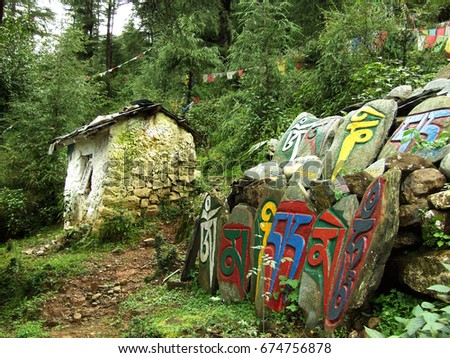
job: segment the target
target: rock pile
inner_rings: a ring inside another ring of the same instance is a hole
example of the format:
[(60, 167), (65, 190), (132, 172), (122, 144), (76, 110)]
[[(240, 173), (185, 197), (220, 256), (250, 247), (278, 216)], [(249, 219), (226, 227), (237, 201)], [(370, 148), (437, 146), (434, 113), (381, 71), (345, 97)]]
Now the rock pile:
[[(192, 249), (186, 262), (185, 273), (194, 266), (196, 250), (200, 257), (199, 273), (200, 285), (212, 294), (218, 290), (226, 302), (240, 301), (247, 295), (254, 302), (260, 315), (271, 310), (280, 311), (293, 303), (300, 307), (310, 328), (322, 322), (327, 333), (350, 322), (371, 297), (383, 278), (387, 261), (393, 262), (388, 273), (418, 292), (429, 294), (427, 287), (433, 283), (450, 284), (450, 278), (441, 263), (450, 263), (450, 250), (436, 249), (438, 240), (450, 232), (450, 192), (447, 188), (450, 171), (450, 145), (447, 140), (450, 128), (450, 101), (446, 89), (450, 88), (450, 80), (439, 79), (414, 92), (400, 88), (391, 92), (387, 98), (360, 104), (344, 117), (337, 116), (320, 119), (309, 113), (300, 114), (278, 142), (271, 162), (263, 163), (246, 171), (243, 178), (233, 184), (231, 193), (225, 201), (211, 193), (206, 198), (193, 236)], [(434, 244), (433, 250), (418, 254), (415, 250), (424, 251), (425, 244)]]

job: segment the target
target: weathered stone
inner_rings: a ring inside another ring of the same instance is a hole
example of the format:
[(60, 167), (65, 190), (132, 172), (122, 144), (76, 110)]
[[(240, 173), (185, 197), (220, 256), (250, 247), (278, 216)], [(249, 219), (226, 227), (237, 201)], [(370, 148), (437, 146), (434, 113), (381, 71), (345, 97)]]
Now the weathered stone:
[(401, 85), (403, 86), (398, 86), (391, 90), (391, 91), (386, 97), (386, 99), (397, 99), (404, 100), (408, 98), (411, 95), (412, 91), (412, 86), (408, 85)]
[[(164, 187), (163, 183), (159, 180), (154, 180), (152, 186), (154, 190), (162, 189)], [(181, 176), (180, 179), (181, 181)]]
[(439, 284), (447, 286), (450, 285), (450, 273), (442, 264), (450, 264), (450, 250), (443, 250), (439, 251), (433, 251), (422, 253), (413, 253), (406, 255), (398, 256), (393, 260), (397, 268), (398, 276), (399, 281), (417, 292), (439, 299), (437, 292), (428, 289), (430, 286)]
[(450, 180), (450, 154), (447, 154), (442, 160), (440, 163), (439, 169), (446, 177), (446, 178)]
[(425, 91), (439, 91), (446, 87), (450, 85), (450, 80), (448, 79), (443, 78), (439, 78), (427, 83), (427, 84), (424, 88)]
[(367, 189), (374, 179), (371, 175), (364, 171), (362, 171), (357, 173), (346, 175), (343, 177), (351, 193), (356, 195), (360, 198), (362, 197)]
[(316, 156), (323, 159), (325, 155), (330, 148), (334, 138), (337, 129), (343, 118), (339, 116), (333, 116), (331, 117), (327, 117), (316, 122), (307, 130), (299, 146), (297, 157)]
[(446, 191), (439, 192), (428, 196), (428, 201), (435, 209), (442, 210), (450, 209), (450, 190), (446, 190)]
[[(379, 158), (387, 158), (399, 152), (409, 152), (416, 147), (417, 141), (413, 135), (405, 135), (406, 131), (414, 128), (420, 133), (421, 139), (430, 142), (435, 141), (443, 131), (448, 131), (450, 128), (450, 97), (441, 96), (427, 99), (414, 108), (399, 128), (395, 131), (393, 135), (386, 144), (380, 153)], [(432, 149), (419, 149), (413, 153), (427, 159), (434, 163), (442, 159), (450, 150), (450, 146)]]
[(249, 205), (254, 208), (258, 208), (264, 199), (266, 195), (267, 191), (274, 192), (275, 188), (270, 188), (265, 180), (254, 182), (243, 188), (242, 192), (243, 196), (243, 200), (241, 202)]
[[(394, 245), (393, 248), (396, 249), (404, 248), (408, 248), (412, 246), (417, 246), (421, 244), (422, 240), (421, 236), (418, 232), (406, 231), (399, 231), (394, 241)], [(400, 227), (401, 225), (401, 219), (400, 221)]]
[(296, 164), (290, 167), (286, 166), (283, 168), (286, 178), (289, 179), (289, 183), (293, 182), (297, 182), (306, 188), (311, 186), (313, 182), (318, 181), (321, 177), (323, 169), (323, 165), (321, 161), (318, 157), (312, 156), (307, 157), (299, 158), (296, 159)]
[(243, 300), (249, 288), (250, 253), (253, 242), (254, 209), (249, 206), (239, 204), (233, 209), (227, 222), (223, 227), (217, 262), (218, 277), (220, 293), (225, 302), (233, 302)]
[[(394, 169), (387, 172), (373, 183), (365, 196), (352, 224), (352, 228), (349, 233), (351, 240), (351, 247), (355, 248), (364, 242), (364, 248), (359, 263), (354, 262), (348, 272), (349, 276), (343, 280), (342, 284), (345, 288), (345, 280), (350, 279), (355, 283), (350, 291), (345, 296), (349, 299), (347, 315), (338, 317), (343, 320), (349, 319), (364, 306), (374, 293), (378, 287), (383, 275), (386, 262), (390, 255), (399, 226), (398, 214), (399, 210), (399, 204), (398, 195), (400, 187), (401, 171)], [(367, 224), (368, 217), (378, 217), (373, 227), (365, 232), (360, 231)], [(325, 324), (328, 329), (335, 327), (339, 322), (330, 318)], [(356, 272), (356, 277), (351, 273)], [(343, 307), (339, 303), (339, 308)]]
[(83, 318), (82, 317), (81, 313), (77, 312), (75, 313), (74, 313), (73, 317), (74, 321), (79, 321)]
[(160, 209), (158, 205), (149, 205), (146, 209), (146, 215), (149, 217), (153, 217), (159, 214), (160, 213)]
[(289, 185), (285, 190), (282, 200), (283, 201), (297, 201), (308, 202), (310, 206), (311, 205), (312, 205), (309, 195), (305, 188), (300, 184), (297, 182), (293, 182), (289, 184)]
[(227, 219), (228, 214), (223, 202), (215, 194), (207, 194), (202, 206), (196, 240), (199, 240), (199, 282), (201, 287), (211, 294), (213, 294), (218, 290), (217, 269), (218, 255), (223, 226)]
[(145, 188), (141, 189), (135, 189), (133, 193), (134, 193), (135, 196), (142, 198), (148, 198), (150, 194), (151, 190), (148, 188)]
[(311, 187), (310, 190), (310, 198), (318, 212), (320, 212), (329, 208), (336, 202), (335, 192), (334, 191), (334, 187), (331, 180), (325, 180), (314, 183)]
[(140, 205), (141, 208), (147, 208), (149, 205), (149, 200), (147, 199), (142, 199)]
[(384, 174), (386, 166), (386, 160), (383, 158), (375, 162), (365, 169), (364, 172), (371, 176), (374, 179), (376, 179)]
[(334, 169), (330, 179), (335, 179), (339, 172), (345, 168), (348, 172), (359, 171), (363, 170), (374, 161), (382, 146), (393, 122), (394, 116), (398, 106), (394, 100), (377, 100), (369, 102), (357, 111), (353, 111), (343, 118), (343, 122), (339, 127), (330, 150), (334, 155), (332, 159), (332, 165)]
[(391, 156), (386, 159), (386, 169), (392, 169), (396, 168), (402, 170), (402, 178), (405, 178), (414, 171), (421, 169), (432, 168), (437, 168), (430, 161), (417, 155), (407, 152), (400, 152)]
[(420, 224), (423, 220), (423, 215), (421, 214), (422, 210), (428, 210), (428, 205), (426, 199), (421, 198), (417, 200), (414, 204), (409, 204), (401, 205), (399, 211), (399, 217), (400, 227), (406, 227)]
[(245, 171), (244, 174), (245, 177), (255, 180), (258, 180), (266, 178), (270, 178), (275, 177), (281, 174), (281, 170), (277, 162), (273, 161), (272, 162), (268, 162), (257, 165), (257, 166)]
[(402, 196), (406, 203), (412, 204), (417, 202), (421, 198), (427, 197), (428, 195), (436, 192), (442, 189), (446, 183), (446, 179), (444, 175), (440, 173), (437, 169), (431, 168), (421, 169), (415, 171), (408, 176), (405, 180), (402, 185)]
[[(305, 266), (301, 275), (300, 284), (299, 299), (298, 303), (306, 317), (306, 324), (308, 328), (312, 328), (316, 326), (320, 320), (324, 318), (328, 305), (330, 299), (333, 277), (336, 273), (331, 269), (337, 265), (337, 255), (345, 241), (349, 226), (358, 208), (359, 204), (355, 195), (351, 195), (343, 198), (331, 208), (329, 208), (320, 214), (315, 221), (311, 234), (307, 243)], [(327, 263), (325, 268), (322, 266)]]
[(446, 79), (450, 79), (450, 63), (440, 69), (436, 75), (434, 79), (439, 79), (441, 78)]
[(169, 200), (171, 201), (175, 201), (180, 199), (181, 197), (180, 193), (176, 192), (171, 192), (169, 196)]
[(273, 160), (280, 164), (294, 160), (298, 156), (298, 152), (300, 144), (304, 137), (306, 132), (312, 127), (314, 123), (318, 121), (316, 117), (311, 114), (305, 112), (298, 115), (291, 125), (281, 138), (276, 148), (274, 153)]
[(277, 209), (283, 195), (283, 191), (272, 188), (266, 185), (261, 191), (259, 202), (255, 215), (254, 228), (254, 245), (251, 250), (250, 260), (251, 262), (251, 269), (253, 273), (251, 277), (251, 283), (250, 298), (255, 301), (255, 304), (258, 316), (263, 317), (264, 305), (264, 287), (262, 278), (263, 276), (263, 257), (268, 238)]
[(194, 229), (189, 241), (189, 244), (187, 249), (183, 267), (181, 274), (180, 281), (185, 282), (191, 278), (191, 274), (195, 267), (195, 265), (200, 246), (200, 217), (196, 217), (194, 225)]

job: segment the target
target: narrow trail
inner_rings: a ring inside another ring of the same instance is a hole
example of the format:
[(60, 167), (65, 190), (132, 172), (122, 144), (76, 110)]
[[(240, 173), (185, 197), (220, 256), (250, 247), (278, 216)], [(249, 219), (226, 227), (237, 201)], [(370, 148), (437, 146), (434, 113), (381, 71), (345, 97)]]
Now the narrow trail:
[(142, 247), (119, 250), (115, 253), (108, 253), (99, 261), (91, 260), (87, 263), (88, 271), (87, 275), (67, 279), (56, 294), (46, 299), (42, 306), (42, 314), (41, 318), (48, 330), (50, 337), (80, 338), (101, 337), (120, 337), (127, 328), (127, 319), (117, 320), (120, 304), (131, 294), (135, 293), (145, 285), (144, 279), (153, 273), (156, 266), (155, 250), (150, 246), (140, 245)]

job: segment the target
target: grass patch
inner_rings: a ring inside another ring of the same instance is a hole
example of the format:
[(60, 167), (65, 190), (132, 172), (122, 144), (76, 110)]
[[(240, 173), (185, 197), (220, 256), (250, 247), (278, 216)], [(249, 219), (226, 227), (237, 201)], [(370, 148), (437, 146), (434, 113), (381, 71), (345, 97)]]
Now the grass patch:
[[(218, 337), (236, 338), (243, 337), (267, 337), (273, 334), (262, 330), (262, 321), (256, 317), (254, 304), (245, 299), (242, 303), (226, 304), (220, 298), (212, 297), (194, 284), (194, 288), (181, 288), (169, 289), (165, 286), (148, 286), (139, 293), (131, 296), (122, 304), (120, 312), (121, 317), (131, 314), (129, 327), (124, 336), (130, 338), (150, 338), (205, 337), (209, 338)], [(269, 325), (273, 333), (273, 326), (276, 325), (276, 336), (295, 337), (304, 336), (300, 327), (291, 324), (284, 319), (280, 319), (279, 315), (274, 315)]]

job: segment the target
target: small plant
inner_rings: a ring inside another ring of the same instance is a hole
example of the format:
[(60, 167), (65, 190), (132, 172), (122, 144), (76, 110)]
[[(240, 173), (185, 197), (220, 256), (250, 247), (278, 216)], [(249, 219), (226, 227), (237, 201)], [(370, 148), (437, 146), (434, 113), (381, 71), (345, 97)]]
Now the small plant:
[(440, 248), (443, 247), (450, 247), (450, 235), (444, 233), (444, 218), (440, 216), (433, 216), (432, 211), (427, 211), (429, 212), (424, 213), (424, 220), (422, 226), (422, 234), (424, 245), (432, 247), (436, 246)]
[[(396, 319), (402, 326), (402, 331), (400, 335), (395, 335), (390, 337), (412, 338), (416, 337), (421, 338), (450, 338), (450, 305), (443, 307), (439, 303), (434, 304), (426, 301), (414, 307), (411, 318), (396, 317)], [(450, 303), (450, 285), (446, 286), (442, 285), (433, 285), (428, 288), (429, 290), (438, 292), (440, 297), (447, 303)], [(376, 330), (365, 327), (365, 331), (370, 338), (385, 338), (384, 334)], [(446, 269), (450, 271), (450, 264), (443, 264)]]
[(449, 141), (450, 137), (450, 131), (445, 131), (441, 132), (437, 138), (433, 141), (429, 141), (425, 139), (422, 139), (420, 132), (416, 128), (412, 128), (405, 131), (403, 137), (401, 141), (402, 144), (411, 142), (415, 142), (411, 149), (410, 148), (411, 153), (415, 153), (422, 150), (432, 150), (444, 147)]
[(420, 302), (412, 296), (392, 288), (389, 293), (380, 295), (373, 300), (373, 315), (380, 319), (378, 326), (378, 328), (384, 336), (397, 335), (402, 332), (402, 326), (395, 318), (399, 316), (408, 318), (412, 317), (411, 309)]
[(98, 231), (98, 237), (100, 241), (104, 243), (109, 242), (125, 242), (131, 239), (135, 238), (138, 232), (137, 227), (134, 216), (129, 210), (120, 209), (108, 215), (104, 219)]

